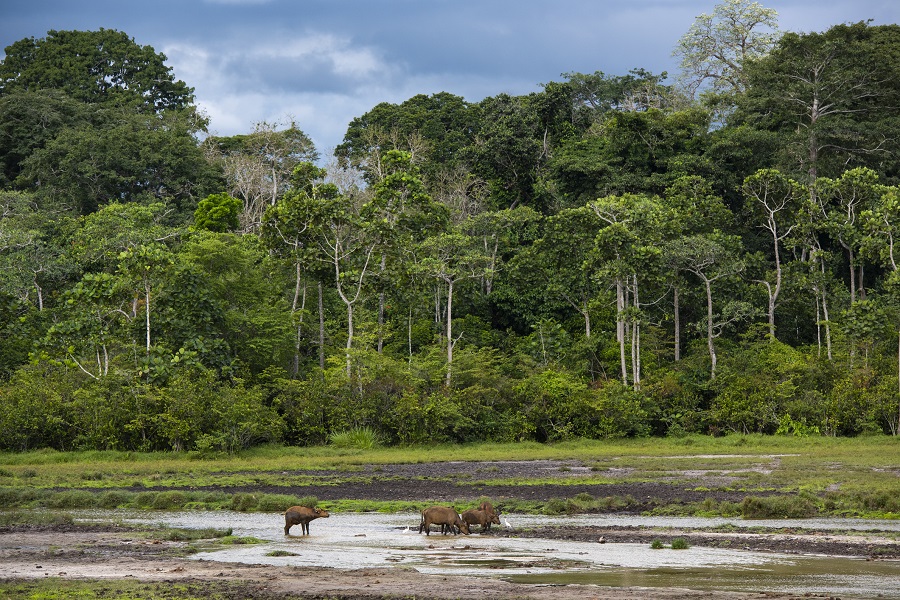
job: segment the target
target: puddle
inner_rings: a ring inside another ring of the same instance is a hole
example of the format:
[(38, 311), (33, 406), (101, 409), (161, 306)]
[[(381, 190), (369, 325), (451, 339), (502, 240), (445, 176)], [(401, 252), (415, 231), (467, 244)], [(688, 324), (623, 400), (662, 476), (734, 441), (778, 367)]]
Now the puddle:
[[(350, 569), (404, 565), (424, 573), (497, 577), (517, 582), (541, 584), (589, 584), (610, 586), (678, 587), (695, 589), (827, 594), (848, 597), (871, 597), (900, 598), (900, 561), (867, 561), (863, 559), (805, 556), (697, 547), (681, 550), (651, 550), (647, 544), (573, 542), (535, 538), (508, 538), (418, 534), (419, 514), (342, 513), (310, 522), (311, 536), (301, 536), (299, 526), (293, 527), (291, 536), (283, 536), (283, 516), (270, 513), (198, 512), (131, 513), (106, 511), (81, 513), (78, 518), (161, 524), (184, 528), (231, 527), (235, 536), (252, 536), (266, 541), (262, 544), (232, 547), (193, 555), (196, 559), (254, 564), (316, 566)], [(686, 527), (708, 527), (728, 523), (738, 527), (765, 526), (900, 531), (900, 521), (831, 520), (751, 521), (719, 519), (598, 516), (554, 517), (504, 514), (515, 527), (570, 525)], [(268, 556), (273, 552), (290, 555)]]

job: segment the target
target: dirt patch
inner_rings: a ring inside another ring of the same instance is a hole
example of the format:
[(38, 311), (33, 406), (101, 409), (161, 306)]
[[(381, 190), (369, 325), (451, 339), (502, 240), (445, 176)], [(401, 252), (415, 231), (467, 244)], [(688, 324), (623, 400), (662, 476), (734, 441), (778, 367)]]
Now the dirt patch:
[[(715, 600), (783, 599), (799, 597), (791, 594), (764, 593), (702, 592), (675, 589), (613, 588), (574, 585), (552, 586), (515, 584), (495, 579), (422, 574), (409, 568), (389, 568), (348, 570), (302, 567), (283, 567), (224, 563), (172, 557), (168, 555), (182, 550), (187, 546), (182, 542), (137, 539), (128, 534), (108, 531), (74, 530), (56, 531), (53, 527), (34, 531), (0, 531), (0, 570), (5, 576), (0, 582), (25, 581), (47, 577), (99, 581), (123, 578), (141, 582), (167, 582), (190, 583), (228, 593), (224, 597), (244, 598), (365, 599), (411, 598), (441, 600), (448, 599), (476, 599), (606, 600), (626, 598), (667, 599), (709, 598)], [(597, 535), (596, 531), (560, 531), (560, 536)], [(603, 535), (613, 539), (614, 531), (604, 531)], [(814, 594), (803, 594), (803, 598), (825, 597)]]
[[(0, 571), (7, 581), (25, 581), (48, 577), (87, 580), (129, 579), (144, 582), (188, 582), (209, 590), (227, 590), (221, 597), (248, 598), (361, 599), (414, 598), (428, 600), (484, 598), (562, 600), (645, 598), (650, 600), (706, 597), (716, 600), (802, 597), (790, 594), (766, 593), (707, 592), (674, 589), (622, 588), (571, 585), (551, 586), (516, 584), (496, 579), (430, 575), (403, 567), (353, 570), (249, 565), (194, 560), (181, 557), (190, 548), (188, 543), (146, 539), (115, 525), (96, 526), (56, 525), (52, 526), (0, 528)], [(661, 505), (711, 499), (739, 502), (746, 496), (765, 494), (725, 490), (704, 492), (700, 487), (713, 481), (629, 482), (627, 469), (595, 471), (579, 461), (506, 461), (498, 462), (457, 462), (370, 466), (351, 471), (286, 472), (285, 476), (313, 476), (312, 486), (244, 486), (205, 488), (231, 492), (314, 495), (321, 500), (350, 499), (467, 502), (488, 496), (499, 506), (509, 499), (545, 501), (587, 493), (596, 498), (626, 497), (631, 499), (624, 511), (637, 513)], [(682, 536), (690, 545), (792, 553), (808, 553), (881, 559), (900, 557), (900, 544), (895, 533), (881, 532), (847, 535), (824, 531), (788, 531), (736, 532), (615, 527), (588, 527), (569, 526), (524, 530), (493, 529), (488, 535), (591, 541), (602, 543), (649, 543), (658, 538), (665, 543)], [(543, 479), (542, 485), (515, 486), (502, 480)], [(581, 480), (601, 474), (609, 483), (592, 483)], [(803, 598), (825, 597), (804, 592)]]
[[(314, 496), (320, 500), (358, 500), (436, 502), (470, 502), (486, 496), (502, 505), (503, 500), (515, 499), (541, 502), (569, 498), (585, 493), (597, 498), (615, 497), (629, 499), (618, 510), (622, 512), (641, 513), (659, 506), (697, 502), (706, 500), (740, 502), (747, 496), (783, 495), (778, 492), (753, 492), (729, 490), (720, 476), (688, 477), (675, 481), (653, 482), (632, 482), (627, 479), (633, 473), (628, 469), (604, 468), (598, 472), (580, 461), (541, 460), (537, 461), (492, 461), (474, 462), (454, 461), (431, 463), (365, 466), (351, 471), (343, 470), (283, 471), (286, 482), (299, 475), (307, 479), (303, 485), (248, 485), (191, 487), (190, 490), (219, 491), (230, 493), (264, 493)], [(160, 487), (135, 488), (129, 491), (161, 491), (187, 488)], [(516, 480), (540, 480), (545, 482), (537, 485), (518, 485), (508, 482)], [(602, 478), (606, 482), (593, 484), (587, 478)]]
[(682, 538), (691, 546), (697, 546), (795, 554), (865, 557), (873, 560), (900, 559), (900, 541), (896, 532), (859, 532), (852, 534), (840, 534), (832, 531), (802, 530), (769, 530), (762, 532), (725, 532), (694, 529), (579, 526), (559, 526), (526, 531), (491, 530), (491, 534), (504, 537), (539, 537), (543, 539), (551, 539), (605, 543), (634, 543), (649, 544), (657, 540), (669, 545), (673, 539)]

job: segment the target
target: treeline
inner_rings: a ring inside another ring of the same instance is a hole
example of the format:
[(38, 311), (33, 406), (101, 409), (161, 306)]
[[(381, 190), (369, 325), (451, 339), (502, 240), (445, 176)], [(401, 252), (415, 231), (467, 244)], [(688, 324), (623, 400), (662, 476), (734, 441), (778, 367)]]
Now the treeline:
[[(380, 104), (350, 123), (343, 143), (324, 161), (297, 123), (259, 123), (246, 135), (207, 138), (189, 86), (174, 78), (164, 56), (116, 31), (56, 31), (9, 46), (0, 74), (0, 449), (237, 450), (261, 443), (320, 444), (355, 427), (372, 430), (387, 444), (745, 432), (840, 435), (897, 434), (900, 427), (900, 289), (895, 242), (900, 226), (900, 27), (848, 24), (809, 34), (760, 32), (760, 24), (774, 24), (774, 12), (740, 0), (727, 0), (683, 37), (678, 50), (684, 61), (681, 81), (636, 69), (625, 75), (568, 73), (525, 96), (498, 95), (473, 104), (451, 94), (418, 95), (400, 104)], [(704, 20), (728, 22), (750, 41), (726, 67), (704, 52)]]

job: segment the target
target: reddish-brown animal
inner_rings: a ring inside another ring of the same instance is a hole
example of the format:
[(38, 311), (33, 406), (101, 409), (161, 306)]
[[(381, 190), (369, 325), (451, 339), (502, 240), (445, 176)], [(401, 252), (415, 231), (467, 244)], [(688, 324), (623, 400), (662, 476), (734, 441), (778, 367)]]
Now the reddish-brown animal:
[(484, 510), (470, 509), (461, 513), (461, 519), (467, 523), (470, 527), (477, 524), (481, 526), (481, 531), (489, 530), (492, 523), (499, 525), (500, 521), (498, 515), (488, 513)]
[(500, 512), (495, 510), (493, 506), (489, 501), (485, 501), (478, 506), (478, 510), (484, 511), (486, 513), (491, 516), (495, 516), (499, 517)]
[(455, 509), (448, 507), (434, 506), (421, 511), (422, 518), (419, 529), (419, 533), (425, 531), (426, 535), (430, 535), (430, 525), (442, 525), (442, 533), (445, 533), (444, 526), (449, 527), (450, 531), (456, 536), (458, 530), (467, 535), (470, 533), (468, 524), (462, 520), (460, 516)]
[(329, 518), (329, 513), (323, 509), (300, 506), (293, 506), (284, 513), (285, 521), (284, 534), (288, 536), (290, 528), (294, 525), (301, 524), (302, 535), (309, 535), (309, 522), (318, 518)]

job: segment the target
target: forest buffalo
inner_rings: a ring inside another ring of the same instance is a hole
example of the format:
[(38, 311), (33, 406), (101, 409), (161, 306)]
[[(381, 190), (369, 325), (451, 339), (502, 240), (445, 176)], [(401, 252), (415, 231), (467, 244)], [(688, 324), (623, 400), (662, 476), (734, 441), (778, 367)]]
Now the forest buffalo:
[(294, 525), (301, 524), (302, 535), (309, 535), (309, 525), (310, 521), (318, 518), (329, 518), (329, 513), (323, 509), (300, 506), (293, 506), (284, 513), (285, 521), (284, 534), (289, 536), (289, 529)]
[(442, 533), (445, 533), (444, 526), (449, 527), (450, 531), (456, 536), (458, 530), (467, 535), (470, 533), (468, 524), (463, 521), (455, 509), (448, 507), (434, 506), (421, 511), (422, 518), (419, 529), (419, 534), (425, 529), (426, 535), (430, 535), (430, 526), (433, 524), (442, 526)]
[(498, 515), (492, 513), (490, 514), (484, 510), (474, 509), (470, 509), (461, 513), (461, 519), (467, 523), (470, 526), (477, 524), (481, 526), (481, 531), (489, 530), (492, 523), (499, 525), (500, 521)]

